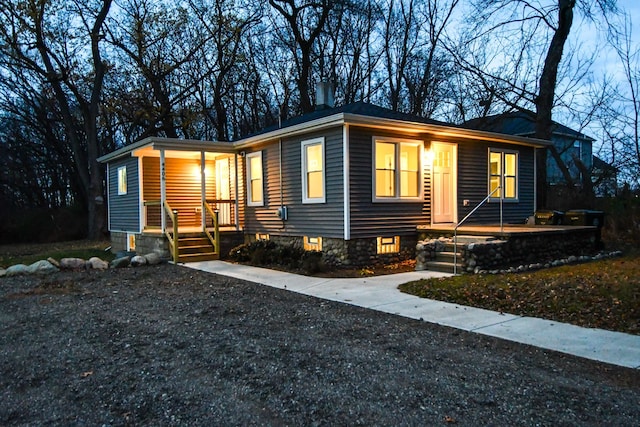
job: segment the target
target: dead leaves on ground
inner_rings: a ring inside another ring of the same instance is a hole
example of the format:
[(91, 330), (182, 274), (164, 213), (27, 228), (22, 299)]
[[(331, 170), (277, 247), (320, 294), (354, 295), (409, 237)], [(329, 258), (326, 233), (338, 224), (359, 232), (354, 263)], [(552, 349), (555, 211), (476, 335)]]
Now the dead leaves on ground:
[(589, 327), (594, 327), (636, 334), (640, 334), (640, 255), (631, 255), (624, 258), (613, 259), (517, 274), (493, 275), (466, 275), (448, 278), (423, 280), (401, 285), (400, 289), (404, 292), (428, 298), (484, 308), (504, 313), (539, 317)]

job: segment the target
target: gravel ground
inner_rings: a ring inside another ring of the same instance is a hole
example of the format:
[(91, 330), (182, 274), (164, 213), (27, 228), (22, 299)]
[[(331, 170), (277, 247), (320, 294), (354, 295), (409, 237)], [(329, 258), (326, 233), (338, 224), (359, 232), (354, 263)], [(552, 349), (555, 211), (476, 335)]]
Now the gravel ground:
[(154, 267), (82, 272), (60, 272), (47, 278), (15, 277), (0, 279), (0, 425), (450, 425), (636, 425), (640, 419), (640, 372), (390, 315), (171, 265)]

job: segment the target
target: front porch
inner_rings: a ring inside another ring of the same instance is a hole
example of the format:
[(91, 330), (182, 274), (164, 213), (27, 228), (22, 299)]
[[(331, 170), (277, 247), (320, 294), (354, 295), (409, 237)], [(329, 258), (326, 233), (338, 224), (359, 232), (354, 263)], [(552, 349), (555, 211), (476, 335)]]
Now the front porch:
[(215, 144), (208, 149), (198, 146), (191, 150), (173, 141), (168, 145), (156, 144), (133, 151), (133, 156), (138, 158), (140, 194), (140, 215), (141, 233), (137, 239), (152, 242), (153, 248), (166, 247), (174, 262), (186, 262), (219, 259), (223, 252), (221, 236), (234, 236), (242, 231), (243, 213), (240, 203), (242, 196), (242, 157), (223, 144)]
[(474, 273), (507, 269), (523, 265), (540, 268), (555, 260), (594, 254), (602, 247), (600, 228), (592, 226), (565, 226), (527, 225), (511, 224), (509, 225), (469, 225), (460, 227), (456, 230), (454, 225), (434, 226), (418, 226), (417, 269), (443, 271), (461, 273)]

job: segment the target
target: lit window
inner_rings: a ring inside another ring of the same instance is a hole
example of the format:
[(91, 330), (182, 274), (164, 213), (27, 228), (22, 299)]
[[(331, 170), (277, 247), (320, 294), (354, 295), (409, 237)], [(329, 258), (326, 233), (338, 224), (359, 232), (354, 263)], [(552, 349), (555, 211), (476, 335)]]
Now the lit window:
[(264, 202), (263, 195), (263, 180), (262, 157), (262, 152), (254, 152), (246, 155), (247, 167), (247, 206), (263, 206)]
[(321, 251), (322, 249), (322, 238), (320, 237), (312, 237), (304, 236), (304, 249), (309, 251), (313, 250), (317, 251)]
[(400, 236), (395, 236), (393, 237), (377, 237), (377, 254), (381, 254), (398, 253), (400, 250)]
[(324, 138), (319, 138), (302, 142), (302, 199), (303, 203), (325, 203), (325, 184), (324, 161)]
[(375, 200), (379, 201), (388, 200), (420, 200), (421, 190), (421, 164), (422, 142), (404, 142), (392, 141), (376, 138), (374, 142), (374, 161), (375, 167), (374, 178)]
[(127, 170), (126, 166), (122, 166), (117, 169), (118, 191), (118, 195), (126, 195), (127, 193)]
[(269, 234), (257, 233), (256, 234), (256, 240), (270, 240), (270, 238)]
[(490, 149), (489, 154), (489, 191), (492, 195), (493, 199), (517, 200), (518, 195), (517, 192), (518, 184), (517, 180), (518, 174), (518, 152)]
[(127, 234), (127, 251), (134, 251), (136, 248), (136, 238), (135, 234)]

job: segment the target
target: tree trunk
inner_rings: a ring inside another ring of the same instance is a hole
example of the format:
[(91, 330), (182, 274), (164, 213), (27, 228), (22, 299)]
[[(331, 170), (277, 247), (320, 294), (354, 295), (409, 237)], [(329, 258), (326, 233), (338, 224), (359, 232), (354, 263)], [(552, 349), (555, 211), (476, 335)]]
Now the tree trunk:
[[(562, 58), (564, 46), (569, 34), (572, 25), (575, 0), (558, 0), (559, 10), (558, 27), (555, 32), (548, 49), (539, 83), (539, 92), (536, 101), (536, 108), (537, 116), (536, 120), (535, 137), (544, 140), (551, 141), (552, 133), (552, 111), (556, 88), (558, 67)], [(546, 168), (547, 154), (544, 150), (537, 158), (537, 208), (546, 207), (547, 201), (547, 177)], [(571, 176), (566, 184), (571, 185)]]

